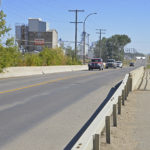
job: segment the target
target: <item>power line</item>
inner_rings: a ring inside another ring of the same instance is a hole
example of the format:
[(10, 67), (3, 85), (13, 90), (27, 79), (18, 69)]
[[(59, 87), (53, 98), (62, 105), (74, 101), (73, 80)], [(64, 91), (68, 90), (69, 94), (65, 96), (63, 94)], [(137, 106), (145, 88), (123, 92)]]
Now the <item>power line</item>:
[(75, 58), (77, 54), (77, 27), (78, 23), (84, 23), (82, 22), (78, 22), (78, 12), (84, 12), (84, 10), (69, 10), (69, 12), (75, 12), (75, 22), (69, 22), (71, 23), (75, 23)]
[(104, 30), (105, 31), (107, 30), (105, 29), (96, 29), (96, 30), (100, 31), (95, 33), (99, 34), (99, 43), (100, 41), (99, 46), (99, 56), (101, 59), (101, 42), (102, 34), (105, 34)]

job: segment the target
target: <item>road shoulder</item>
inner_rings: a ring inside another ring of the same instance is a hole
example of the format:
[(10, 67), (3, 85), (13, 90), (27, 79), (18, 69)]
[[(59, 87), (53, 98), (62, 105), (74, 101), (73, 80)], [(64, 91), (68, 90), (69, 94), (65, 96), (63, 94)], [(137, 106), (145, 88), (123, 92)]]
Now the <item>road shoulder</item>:
[(106, 144), (105, 135), (105, 131), (102, 135), (101, 140), (101, 150), (143, 150), (141, 149), (145, 150), (149, 149), (150, 145), (149, 138), (150, 140), (150, 118), (149, 120), (150, 112), (150, 101), (149, 99), (150, 95), (150, 91), (135, 91), (131, 93), (130, 93), (128, 98), (125, 104), (125, 106), (122, 106), (122, 114), (118, 116), (118, 127), (113, 127), (111, 124), (111, 144)]

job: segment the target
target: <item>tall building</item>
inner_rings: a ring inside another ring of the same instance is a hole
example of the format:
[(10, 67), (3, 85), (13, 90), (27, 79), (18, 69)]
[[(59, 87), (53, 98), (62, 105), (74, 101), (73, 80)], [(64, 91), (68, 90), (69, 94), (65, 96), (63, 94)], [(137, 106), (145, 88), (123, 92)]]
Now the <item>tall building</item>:
[(52, 48), (56, 48), (58, 44), (58, 34), (56, 30), (50, 30), (49, 27), (48, 23), (43, 21), (39, 18), (38, 19), (30, 18), (28, 20), (28, 25), (16, 25), (16, 40), (19, 46), (19, 47), (25, 49), (23, 50), (29, 52), (38, 51), (42, 51), (44, 47)]
[(16, 34), (15, 32), (16, 36), (16, 42), (17, 42), (20, 49), (22, 49), (27, 50), (28, 48), (28, 26), (24, 24), (19, 25), (21, 24), (16, 24), (15, 29)]
[(38, 51), (42, 51), (43, 47), (54, 48), (58, 47), (57, 46), (57, 42), (58, 38), (57, 36), (58, 34), (56, 30), (51, 30), (47, 32), (29, 32), (28, 36), (29, 42), (28, 41), (29, 46), (28, 51), (31, 52), (35, 50)]
[(49, 31), (49, 27), (48, 23), (41, 20), (40, 18), (36, 19), (32, 18), (29, 18), (28, 20), (29, 32), (45, 32)]

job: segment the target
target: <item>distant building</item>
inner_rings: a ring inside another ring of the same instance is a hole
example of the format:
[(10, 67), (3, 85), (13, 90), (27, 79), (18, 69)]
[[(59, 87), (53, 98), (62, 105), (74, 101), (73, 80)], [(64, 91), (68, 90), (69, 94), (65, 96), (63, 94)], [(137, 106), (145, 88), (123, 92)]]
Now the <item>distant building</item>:
[[(78, 45), (78, 51), (77, 55), (82, 58), (83, 56), (83, 51), (84, 41), (83, 32), (81, 36), (82, 37), (81, 41)], [(89, 45), (89, 34), (86, 33), (85, 40), (85, 57), (87, 58), (88, 57)]]
[(58, 44), (58, 34), (56, 30), (50, 30), (49, 27), (48, 23), (43, 21), (39, 18), (38, 19), (30, 18), (28, 20), (28, 25), (16, 25), (16, 40), (20, 49), (24, 49), (25, 52), (27, 52), (42, 51), (43, 49), (43, 47), (54, 48), (56, 48)]
[(21, 25), (17, 24), (15, 27), (16, 41), (17, 42), (20, 49), (24, 49), (24, 50), (28, 49), (28, 26), (23, 24)]
[(49, 31), (49, 27), (48, 23), (41, 20), (40, 18), (36, 19), (32, 18), (29, 18), (28, 20), (29, 32), (45, 32)]
[(57, 31), (55, 30), (51, 30), (47, 32), (29, 32), (28, 36), (29, 42), (28, 41), (29, 46), (28, 50), (30, 51), (28, 52), (37, 51), (42, 51), (43, 47), (54, 48), (58, 47), (57, 46), (57, 39), (58, 39), (57, 35)]
[(94, 58), (94, 47), (96, 46), (96, 42), (92, 42), (92, 43), (89, 49), (88, 54), (89, 59), (90, 58)]

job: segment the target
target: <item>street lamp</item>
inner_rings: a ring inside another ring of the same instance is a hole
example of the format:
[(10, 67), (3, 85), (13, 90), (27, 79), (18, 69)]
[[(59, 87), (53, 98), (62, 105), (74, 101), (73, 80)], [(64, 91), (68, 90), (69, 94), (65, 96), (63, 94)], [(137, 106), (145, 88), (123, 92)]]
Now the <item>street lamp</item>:
[(85, 27), (85, 23), (88, 17), (92, 15), (96, 14), (98, 13), (91, 13), (85, 17), (83, 24), (83, 64), (85, 64), (85, 40), (86, 36)]

